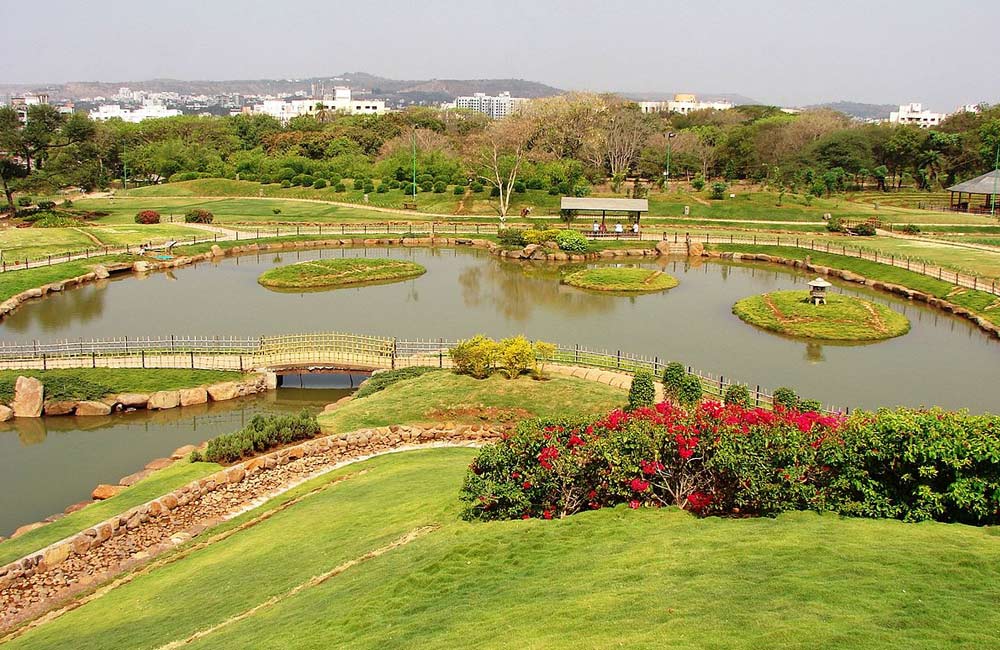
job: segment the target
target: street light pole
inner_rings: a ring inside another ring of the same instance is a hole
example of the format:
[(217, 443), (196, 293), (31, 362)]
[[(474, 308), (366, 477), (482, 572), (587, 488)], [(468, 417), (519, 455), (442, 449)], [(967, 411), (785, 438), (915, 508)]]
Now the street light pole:
[(995, 164), (994, 183), (991, 207), (991, 216), (995, 216), (996, 212), (996, 207), (998, 187), (998, 181), (1000, 181), (1000, 142), (998, 142), (996, 160)]
[(122, 146), (123, 146), (122, 154), (123, 170), (123, 195), (127, 194), (127, 172), (126, 149), (127, 143), (123, 140)]
[(667, 137), (667, 148), (666, 163), (664, 175), (665, 179), (664, 186), (664, 191), (669, 192), (670, 159), (671, 155), (671, 139), (675, 137), (676, 133), (672, 132), (668, 132)]
[(414, 204), (416, 201), (416, 197), (417, 192), (416, 185), (416, 159), (415, 136), (415, 127), (411, 134), (412, 156), (412, 193)]

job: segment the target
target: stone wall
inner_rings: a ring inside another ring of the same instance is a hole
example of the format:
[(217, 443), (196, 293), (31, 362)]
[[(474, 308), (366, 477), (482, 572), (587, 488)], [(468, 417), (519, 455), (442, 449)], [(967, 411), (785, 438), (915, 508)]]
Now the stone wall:
[(129, 392), (110, 395), (100, 400), (46, 400), (44, 396), (44, 384), (38, 380), (30, 377), (17, 377), (14, 398), (9, 406), (0, 404), (0, 422), (16, 417), (31, 417), (67, 415), (88, 416), (102, 416), (118, 411), (134, 409), (163, 410), (205, 403), (209, 401), (224, 401), (268, 391), (269, 385), (265, 375), (255, 373), (238, 380), (182, 389), (161, 391), (150, 393), (133, 393)]
[(60, 601), (189, 540), (217, 523), (236, 516), (304, 482), (351, 462), (395, 450), (433, 446), (476, 445), (499, 438), (501, 432), (486, 425), (445, 425), (429, 428), (394, 425), (317, 438), (238, 463), (115, 516), (0, 568), (0, 629), (17, 624), (40, 613)]

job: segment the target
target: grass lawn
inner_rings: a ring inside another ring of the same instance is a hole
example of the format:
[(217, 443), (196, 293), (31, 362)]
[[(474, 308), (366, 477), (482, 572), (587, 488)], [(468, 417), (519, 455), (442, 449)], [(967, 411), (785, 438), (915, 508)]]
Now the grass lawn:
[(190, 463), (186, 460), (181, 460), (166, 468), (155, 472), (146, 478), (109, 499), (95, 502), (80, 510), (16, 538), (0, 542), (0, 565), (10, 562), (83, 530), (136, 506), (156, 498), (194, 480), (204, 477), (218, 470), (220, 466), (210, 463)]
[(6, 262), (22, 261), (26, 259), (36, 259), (52, 254), (81, 251), (88, 248), (93, 248), (97, 244), (80, 228), (5, 228), (0, 231), (0, 249)]
[(258, 280), (260, 284), (266, 287), (280, 289), (301, 289), (330, 288), (368, 283), (397, 281), (418, 276), (426, 272), (426, 268), (421, 265), (404, 260), (361, 258), (349, 259), (324, 259), (301, 262), (274, 268), (262, 273)]
[(97, 227), (84, 228), (85, 232), (97, 239), (105, 246), (117, 246), (132, 245), (152, 242), (156, 244), (171, 240), (183, 241), (196, 237), (200, 238), (211, 237), (211, 233), (178, 224), (151, 224), (147, 225), (133, 224), (116, 224)]
[(834, 294), (827, 295), (825, 305), (814, 305), (809, 299), (809, 291), (780, 291), (746, 298), (739, 301), (733, 306), (733, 313), (746, 322), (767, 330), (790, 336), (813, 339), (845, 341), (875, 341), (902, 335), (909, 331), (909, 322), (906, 317), (885, 306), (849, 296)]
[(654, 292), (672, 288), (678, 285), (678, 281), (673, 277), (660, 271), (640, 268), (622, 267), (599, 267), (577, 271), (566, 275), (563, 279), (563, 283), (573, 286), (590, 290), (616, 292), (627, 292), (631, 293)]
[(370, 427), (407, 423), (412, 424), (448, 421), (462, 423), (515, 422), (528, 417), (557, 417), (603, 413), (624, 404), (627, 396), (626, 391), (595, 382), (572, 378), (554, 377), (546, 381), (537, 381), (525, 376), (511, 381), (495, 375), (484, 381), (442, 370), (398, 382), (377, 393), (361, 399), (353, 400), (331, 413), (319, 415), (319, 421), (325, 431), (344, 432)]
[(140, 576), (9, 643), (9, 648), (158, 648), (206, 632), (183, 647), (219, 650), (248, 648), (588, 648), (852, 648), (925, 649), (991, 647), (1000, 624), (1000, 543), (994, 530), (957, 525), (915, 524), (792, 513), (773, 519), (697, 519), (677, 509), (603, 509), (553, 521), (534, 520), (471, 524), (459, 520), (458, 489), (474, 450), (439, 449), (384, 456), (337, 470), (222, 526), (228, 530), (299, 495), (303, 500), (241, 531)]
[(127, 392), (147, 393), (156, 391), (195, 387), (206, 384), (236, 380), (243, 377), (243, 373), (222, 371), (189, 369), (84, 368), (80, 369), (26, 370), (0, 370), (0, 401), (9, 401), (13, 396), (13, 387), (18, 376), (29, 376), (38, 378), (47, 387), (46, 398), (51, 394), (47, 386), (57, 386), (59, 394), (53, 398), (63, 399), (95, 399), (99, 395), (89, 394), (91, 388), (105, 389), (103, 395)]
[(8, 299), (12, 296), (28, 289), (82, 275), (91, 271), (96, 264), (112, 264), (124, 261), (133, 261), (133, 257), (125, 255), (110, 255), (56, 264), (49, 266), (6, 272), (0, 275), (0, 301)]

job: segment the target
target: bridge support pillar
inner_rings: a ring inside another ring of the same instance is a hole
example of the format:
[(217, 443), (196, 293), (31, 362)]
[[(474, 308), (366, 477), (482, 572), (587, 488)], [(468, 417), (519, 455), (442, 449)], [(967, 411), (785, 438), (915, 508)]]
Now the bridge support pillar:
[(278, 377), (277, 373), (269, 371), (264, 372), (265, 379), (267, 390), (273, 390), (277, 389), (278, 385)]

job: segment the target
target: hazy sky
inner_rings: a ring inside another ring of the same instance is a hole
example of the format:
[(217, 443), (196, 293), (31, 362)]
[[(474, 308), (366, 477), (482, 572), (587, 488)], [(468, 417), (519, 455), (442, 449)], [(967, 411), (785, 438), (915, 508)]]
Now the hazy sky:
[(739, 93), (764, 102), (791, 105), (842, 99), (880, 103), (920, 101), (936, 110), (950, 110), (962, 103), (1000, 100), (1000, 78), (995, 71), (1000, 58), (1000, 0), (834, 0), (630, 0), (626, 1), (566, 0), (451, 1), (437, 0), (241, 0), (51, 0), (43, 1), (0, 0), (0, 39), (6, 54), (0, 61), (0, 82), (124, 81), (164, 77), (184, 79), (231, 79), (324, 76), (357, 70), (399, 79), (515, 77), (544, 82), (566, 89), (722, 93)]

